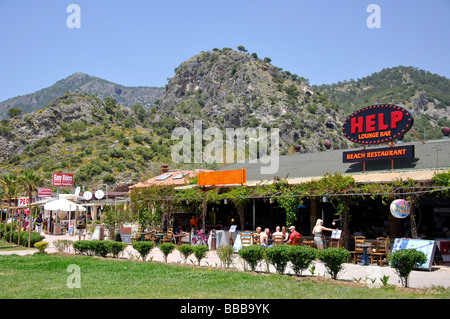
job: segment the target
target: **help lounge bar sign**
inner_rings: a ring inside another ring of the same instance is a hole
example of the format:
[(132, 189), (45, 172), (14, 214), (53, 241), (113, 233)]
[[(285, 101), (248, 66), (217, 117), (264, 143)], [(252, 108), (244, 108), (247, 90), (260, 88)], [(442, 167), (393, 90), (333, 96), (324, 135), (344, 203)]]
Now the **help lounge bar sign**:
[(344, 123), (343, 130), (344, 136), (351, 141), (363, 145), (375, 145), (385, 143), (392, 143), (389, 148), (361, 150), (348, 152), (343, 152), (343, 162), (363, 162), (372, 160), (409, 158), (414, 157), (414, 146), (408, 146), (394, 147), (392, 141), (403, 137), (405, 133), (411, 129), (414, 121), (409, 111), (399, 106), (382, 104), (370, 106), (357, 111), (350, 115)]
[(62, 186), (69, 187), (73, 187), (73, 174), (57, 173), (53, 173), (53, 186), (57, 187)]
[(410, 112), (399, 106), (393, 105), (387, 105), (383, 104), (370, 106), (357, 111), (350, 115), (344, 123), (343, 130), (344, 136), (351, 141), (363, 145), (370, 145), (383, 143), (387, 143), (395, 139), (401, 138), (412, 126), (414, 122)]

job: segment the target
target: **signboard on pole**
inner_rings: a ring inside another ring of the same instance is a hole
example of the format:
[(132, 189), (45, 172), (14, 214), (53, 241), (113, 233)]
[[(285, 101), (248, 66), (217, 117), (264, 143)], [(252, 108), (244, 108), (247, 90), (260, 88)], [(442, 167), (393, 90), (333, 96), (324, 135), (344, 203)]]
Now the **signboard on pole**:
[(73, 187), (73, 174), (57, 173), (53, 173), (53, 186), (58, 187), (62, 186), (69, 187)]
[(51, 197), (52, 195), (52, 189), (50, 188), (38, 188), (38, 197)]
[(128, 244), (131, 244), (131, 227), (123, 227), (119, 229), (120, 234), (121, 238), (121, 241)]

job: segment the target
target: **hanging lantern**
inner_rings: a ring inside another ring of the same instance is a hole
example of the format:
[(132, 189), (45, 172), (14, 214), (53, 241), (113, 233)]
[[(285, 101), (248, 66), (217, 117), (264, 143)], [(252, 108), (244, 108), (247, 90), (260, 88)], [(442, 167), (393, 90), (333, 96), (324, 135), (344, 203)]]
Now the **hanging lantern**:
[(410, 211), (410, 205), (406, 200), (402, 199), (397, 199), (392, 202), (390, 206), (390, 210), (392, 215), (397, 218), (405, 218), (409, 215)]

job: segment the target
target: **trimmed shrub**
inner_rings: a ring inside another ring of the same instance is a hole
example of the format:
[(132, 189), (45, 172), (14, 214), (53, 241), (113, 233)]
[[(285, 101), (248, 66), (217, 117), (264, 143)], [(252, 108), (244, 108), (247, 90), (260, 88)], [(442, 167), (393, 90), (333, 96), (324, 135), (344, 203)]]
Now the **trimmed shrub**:
[(176, 248), (175, 244), (174, 244), (170, 242), (167, 242), (160, 245), (159, 248), (162, 252), (163, 253), (165, 262), (167, 263), (167, 258), (170, 253)]
[(396, 272), (399, 276), (404, 287), (408, 287), (408, 279), (410, 274), (413, 269), (426, 262), (427, 260), (425, 253), (414, 249), (404, 249), (393, 252), (389, 255), (387, 259), (391, 266)]
[(195, 257), (196, 257), (198, 261), (198, 265), (200, 265), (201, 260), (206, 257), (206, 254), (209, 250), (208, 246), (203, 245), (199, 245), (193, 247)]
[(93, 251), (96, 256), (106, 257), (108, 255), (109, 251), (109, 246), (107, 241), (101, 240), (93, 240), (95, 241), (91, 241), (91, 246)]
[(118, 258), (119, 254), (123, 252), (127, 246), (128, 245), (122, 242), (110, 241), (108, 241), (107, 243), (109, 253), (111, 253), (112, 254), (114, 258)]
[[(94, 255), (98, 256), (105, 257), (110, 254), (117, 258), (120, 252), (121, 252), (125, 249), (127, 245), (123, 243), (119, 242), (110, 241), (102, 240), (82, 240), (74, 242), (72, 245), (76, 253), (85, 254), (90, 256)], [(65, 243), (60, 243), (60, 248), (63, 247)]]
[(39, 253), (45, 253), (45, 249), (46, 249), (49, 243), (47, 242), (40, 241), (42, 242), (38, 242), (34, 244), (34, 247), (38, 249), (39, 251)]
[(184, 259), (185, 263), (187, 262), (187, 258), (194, 252), (193, 247), (187, 244), (182, 244), (184, 245), (180, 245), (177, 249), (180, 253)]
[(155, 244), (154, 243), (150, 241), (146, 241), (142, 242), (143, 241), (137, 241), (139, 242), (134, 242), (132, 245), (133, 248), (138, 251), (143, 261), (144, 260), (145, 260), (147, 256), (155, 246)]
[(75, 253), (82, 254), (90, 254), (91, 248), (90, 241), (80, 240), (79, 241), (75, 241), (72, 245), (75, 251)]
[(255, 271), (257, 266), (259, 262), (263, 259), (264, 255), (265, 248), (258, 245), (253, 245), (245, 247), (244, 247), (240, 249), (238, 253), (241, 258), (250, 265), (251, 271)]
[(222, 264), (222, 268), (224, 266), (227, 268), (229, 268), (233, 262), (234, 250), (232, 246), (222, 246), (217, 249), (217, 254)]
[(266, 259), (275, 267), (278, 274), (284, 274), (286, 268), (289, 260), (289, 246), (287, 245), (278, 245), (267, 248), (266, 253)]
[(309, 246), (303, 245), (305, 246), (295, 245), (289, 245), (288, 258), (292, 265), (293, 270), (295, 274), (300, 276), (304, 270), (308, 269), (309, 265), (317, 258), (317, 254), (318, 250)]
[(318, 256), (317, 256), (320, 260), (324, 262), (325, 267), (327, 271), (331, 276), (332, 278), (336, 280), (340, 271), (343, 269), (343, 265), (348, 259), (351, 255), (349, 251), (344, 248), (329, 248), (318, 251)]

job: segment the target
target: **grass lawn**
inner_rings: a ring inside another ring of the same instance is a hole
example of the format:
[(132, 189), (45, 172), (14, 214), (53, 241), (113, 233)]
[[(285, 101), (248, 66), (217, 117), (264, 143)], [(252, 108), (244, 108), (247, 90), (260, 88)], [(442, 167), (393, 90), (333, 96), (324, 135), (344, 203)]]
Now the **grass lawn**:
[(3, 239), (0, 239), (0, 251), (9, 251), (18, 250), (22, 250), (37, 249), (33, 247), (31, 247), (31, 248), (23, 246), (18, 246), (17, 243), (8, 243), (10, 242)]
[[(24, 256), (10, 255), (0, 257), (0, 299), (7, 299), (64, 299), (68, 298), (85, 299), (121, 299), (134, 298), (177, 299), (181, 298), (196, 299), (264, 299), (271, 298), (280, 299), (293, 298), (297, 299), (338, 298), (360, 299), (431, 298), (450, 299), (450, 290), (432, 290), (402, 289), (393, 287), (374, 289), (338, 281), (326, 280), (311, 280), (308, 276), (300, 277), (285, 275), (255, 273), (180, 265), (173, 265), (155, 262), (141, 262), (117, 259), (107, 259), (85, 256), (66, 256), (54, 254), (36, 254)], [(73, 272), (68, 272), (68, 265), (80, 266), (81, 288), (68, 288), (67, 282)]]

